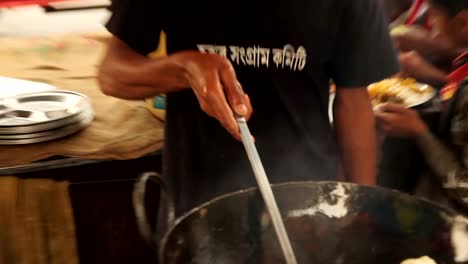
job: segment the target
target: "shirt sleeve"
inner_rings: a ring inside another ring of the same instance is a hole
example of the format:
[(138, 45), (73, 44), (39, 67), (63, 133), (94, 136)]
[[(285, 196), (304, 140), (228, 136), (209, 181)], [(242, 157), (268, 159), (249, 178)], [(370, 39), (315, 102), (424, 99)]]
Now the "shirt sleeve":
[(458, 89), (464, 89), (459, 105), (457, 107), (457, 113), (453, 118), (451, 131), (453, 144), (453, 148), (449, 148), (433, 136), (432, 134), (428, 133), (417, 139), (420, 148), (426, 160), (434, 174), (439, 178), (444, 187), (451, 196), (468, 206), (468, 85)]
[(113, 0), (111, 7), (112, 15), (106, 26), (109, 31), (116, 37), (124, 42), (137, 52), (145, 55), (153, 51), (157, 48), (159, 41), (159, 37), (162, 29), (160, 16), (158, 16), (157, 11), (161, 9), (157, 4), (160, 1), (152, 0)]
[(380, 1), (370, 0), (348, 0), (341, 11), (340, 22), (336, 44), (336, 52), (331, 64), (331, 74), (337, 87), (362, 87), (381, 80), (395, 74), (399, 71), (399, 66), (394, 46), (390, 37), (386, 19)]

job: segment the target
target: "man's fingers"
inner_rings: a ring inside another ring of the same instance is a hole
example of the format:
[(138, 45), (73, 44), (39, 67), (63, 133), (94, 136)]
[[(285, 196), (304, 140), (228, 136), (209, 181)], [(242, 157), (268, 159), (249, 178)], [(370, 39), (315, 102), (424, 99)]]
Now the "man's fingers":
[(234, 69), (230, 63), (230, 62), (226, 60), (222, 64), (220, 68), (219, 73), (220, 79), (224, 89), (224, 91), (232, 108), (237, 114), (242, 116), (246, 116), (251, 114), (251, 107), (249, 103), (245, 101), (245, 94), (240, 83), (238, 81)]
[(395, 115), (383, 112), (379, 112), (375, 114), (376, 119), (383, 125), (385, 124), (389, 124), (393, 122), (394, 116)]
[(219, 79), (216, 70), (212, 72), (205, 72), (205, 74), (200, 73), (200, 74), (197, 78), (193, 80), (193, 90), (198, 99), (201, 109), (210, 116), (218, 120), (225, 129), (236, 138), (240, 140), (240, 133), (232, 111), (227, 102)]
[(189, 73), (190, 77), (190, 83), (203, 111), (212, 117), (218, 120), (225, 129), (237, 139), (241, 140), (239, 128), (236, 121), (234, 113), (243, 116), (247, 119), (252, 115), (252, 109), (248, 96), (244, 93), (242, 88), (238, 81), (232, 64), (225, 58), (218, 55), (210, 54), (199, 54), (198, 59), (190, 69)]
[(385, 122), (386, 118), (386, 114), (381, 112), (376, 112), (375, 115), (376, 120), (380, 122)]
[(376, 113), (375, 116), (378, 122), (379, 128), (386, 133), (390, 131), (392, 122), (392, 114), (384, 113)]
[(388, 133), (392, 131), (392, 129), (391, 125), (387, 124), (382, 124), (382, 130), (386, 133)]
[[(237, 125), (235, 127), (230, 124), (230, 121), (226, 122), (224, 122), (220, 121), (220, 123), (227, 131), (229, 133), (236, 139), (240, 141), (242, 140), (241, 137), (240, 132)], [(235, 123), (235, 120), (234, 121)]]
[(407, 110), (406, 107), (400, 104), (390, 103), (386, 103), (379, 106), (379, 110), (384, 112), (388, 112), (401, 113)]
[(402, 49), (401, 44), (401, 37), (399, 36), (394, 36), (393, 38), (393, 42), (395, 46), (396, 49), (400, 50)]
[(248, 109), (248, 111), (247, 115), (244, 116), (247, 121), (249, 120), (253, 112), (253, 110), (250, 100), (249, 96), (246, 94), (244, 94), (244, 103), (245, 101)]
[(230, 133), (237, 139), (240, 140), (240, 134), (238, 126), (234, 116), (234, 114), (229, 105), (227, 101), (223, 90), (220, 81), (212, 84), (213, 85), (209, 94), (207, 100), (210, 106), (216, 117), (225, 128)]

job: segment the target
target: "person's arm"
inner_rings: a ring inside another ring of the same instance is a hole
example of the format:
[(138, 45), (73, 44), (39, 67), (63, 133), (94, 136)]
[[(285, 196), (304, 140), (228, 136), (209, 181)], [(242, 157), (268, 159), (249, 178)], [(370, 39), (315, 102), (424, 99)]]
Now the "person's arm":
[(376, 184), (376, 161), (377, 157), (376, 146), (376, 136), (374, 116), (366, 88), (353, 89), (337, 89), (334, 105), (334, 115), (335, 125), (342, 161), (348, 177), (350, 181), (362, 184), (372, 185)]
[(184, 75), (185, 73), (181, 56), (171, 56), (158, 59), (151, 59), (136, 52), (125, 43), (114, 36), (109, 42), (107, 52), (101, 64), (98, 77), (99, 84), (101, 89), (105, 94), (125, 99), (142, 99), (150, 97), (160, 93), (165, 93), (189, 88), (190, 86)]
[(190, 88), (197, 98), (203, 111), (220, 122), (222, 126), (236, 138), (240, 140), (239, 128), (234, 117), (234, 112), (249, 119), (252, 109), (249, 98), (244, 92), (238, 81), (232, 64), (224, 57), (213, 54), (204, 54), (197, 51), (183, 51), (155, 60), (147, 58), (146, 55), (156, 49), (162, 28), (164, 16), (155, 16), (154, 12), (159, 10), (158, 1), (144, 1), (121, 0), (112, 2), (112, 16), (107, 26), (109, 30), (114, 36), (109, 43), (107, 52), (100, 67), (99, 76), (99, 82), (101, 89), (105, 94), (126, 99), (140, 99), (163, 93), (168, 93)]
[(399, 70), (396, 53), (391, 40), (382, 7), (378, 6), (378, 1), (372, 0), (349, 0), (342, 2), (344, 7), (341, 11), (339, 33), (336, 44), (337, 50), (332, 62), (332, 77), (337, 86), (334, 107), (334, 119), (340, 153), (346, 176), (349, 180), (361, 184), (376, 184), (376, 138), (375, 123), (370, 100), (365, 88), (370, 84), (396, 74)]
[(109, 44), (108, 50), (101, 64), (99, 75), (99, 81), (101, 89), (105, 94), (126, 99), (143, 99), (158, 94), (172, 92), (184, 89), (192, 89), (196, 96), (203, 111), (217, 120), (236, 138), (240, 140), (239, 130), (234, 117), (234, 110), (238, 114), (249, 118), (252, 112), (249, 98), (243, 91), (236, 77), (233, 66), (226, 58), (215, 54), (204, 54), (197, 51), (185, 51), (177, 53), (158, 59), (151, 59), (139, 54), (117, 38), (113, 38)]
[(404, 34), (396, 35), (393, 38), (399, 50), (403, 52), (416, 51), (426, 59), (436, 63), (446, 63), (450, 62), (462, 53), (466, 51), (466, 48), (461, 48), (455, 47), (453, 43), (444, 36), (433, 36), (423, 29), (418, 27), (414, 27)]
[[(444, 188), (448, 191), (451, 196), (459, 200), (468, 206), (468, 170), (467, 166), (468, 156), (468, 151), (467, 146), (463, 147), (461, 160), (431, 133), (427, 131), (427, 132), (417, 137), (416, 141), (424, 157), (432, 172), (439, 178), (442, 183)], [(466, 116), (463, 122), (468, 122), (468, 118)], [(464, 143), (468, 146), (468, 141)], [(468, 135), (468, 131), (464, 132)]]
[(381, 0), (386, 16), (390, 23), (391, 22), (392, 22), (399, 17), (399, 16), (410, 8), (413, 2), (413, 0)]
[[(98, 78), (101, 90), (106, 94), (116, 97), (127, 99), (141, 99), (152, 96), (160, 92), (167, 92), (171, 90), (181, 89), (184, 85), (188, 87), (180, 77), (182, 70), (181, 63), (172, 58), (168, 59), (154, 60), (150, 59), (146, 56), (157, 48), (164, 19), (160, 11), (162, 5), (158, 5), (158, 1), (147, 1), (117, 0), (112, 2), (111, 9), (112, 15), (106, 26), (113, 36), (108, 43), (108, 49), (100, 66)], [(170, 87), (168, 91), (164, 84)]]
[(456, 106), (456, 113), (451, 122), (451, 137), (452, 143), (457, 151), (457, 153), (450, 149), (429, 132), (425, 131), (416, 137), (417, 143), (432, 171), (437, 175), (449, 193), (455, 198), (459, 200), (468, 206), (468, 82), (466, 82), (457, 89), (463, 89), (458, 92)]
[(380, 122), (385, 132), (390, 136), (414, 138), (416, 142), (433, 174), (437, 176), (443, 185), (453, 197), (463, 202), (468, 206), (468, 119), (468, 86), (464, 92), (460, 105), (457, 106), (458, 113), (452, 119), (452, 139), (454, 146), (461, 151), (456, 153), (448, 147), (431, 133), (427, 126), (419, 116), (417, 112), (400, 105), (390, 104), (382, 105), (381, 112), (377, 113), (377, 118)]
[(402, 68), (401, 75), (403, 77), (412, 77), (418, 80), (431, 85), (436, 86), (442, 86), (448, 82), (448, 74), (437, 68), (425, 60), (419, 53), (415, 51), (407, 52), (400, 53), (399, 58), (400, 63)]

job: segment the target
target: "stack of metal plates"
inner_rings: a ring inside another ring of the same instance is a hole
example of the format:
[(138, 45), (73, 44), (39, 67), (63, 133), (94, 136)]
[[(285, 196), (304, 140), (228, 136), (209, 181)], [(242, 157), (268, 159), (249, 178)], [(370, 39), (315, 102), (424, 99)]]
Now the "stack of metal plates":
[(60, 138), (73, 134), (81, 130), (90, 124), (95, 116), (89, 99), (85, 96), (76, 92), (55, 90), (53, 91), (38, 92), (9, 97), (0, 99), (0, 145), (15, 145), (28, 144), (42, 142)]

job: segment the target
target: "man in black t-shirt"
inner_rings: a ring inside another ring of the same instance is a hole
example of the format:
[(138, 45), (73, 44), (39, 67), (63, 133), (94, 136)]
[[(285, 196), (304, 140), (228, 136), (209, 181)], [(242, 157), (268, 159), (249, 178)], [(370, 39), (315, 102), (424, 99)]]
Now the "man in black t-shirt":
[[(336, 172), (339, 152), (348, 180), (363, 184), (375, 184), (376, 170), (375, 122), (366, 89), (367, 85), (397, 73), (398, 65), (382, 11), (376, 0), (252, 0), (225, 1), (223, 9), (217, 0), (198, 1), (114, 0), (112, 17), (107, 27), (114, 36), (101, 66), (99, 80), (103, 92), (112, 96), (129, 99), (140, 99), (163, 93), (167, 94), (166, 133), (164, 151), (163, 175), (174, 194), (178, 215), (219, 195), (257, 185), (242, 145), (234, 113), (247, 117), (266, 171), (272, 183), (311, 180), (338, 180)], [(167, 35), (168, 57), (154, 60), (145, 56), (157, 47), (159, 34), (163, 30)], [(334, 127), (330, 125), (328, 117), (329, 85), (331, 78), (337, 87), (334, 109)]]

